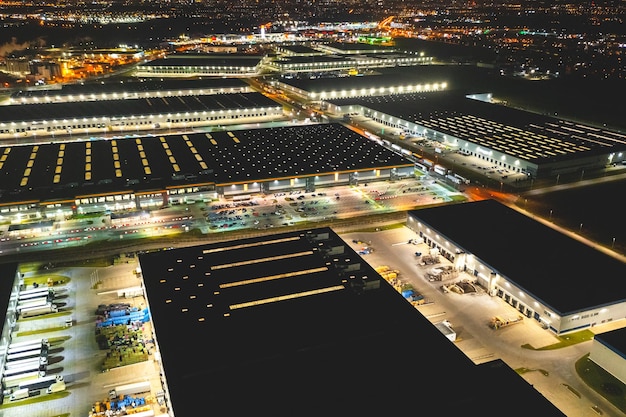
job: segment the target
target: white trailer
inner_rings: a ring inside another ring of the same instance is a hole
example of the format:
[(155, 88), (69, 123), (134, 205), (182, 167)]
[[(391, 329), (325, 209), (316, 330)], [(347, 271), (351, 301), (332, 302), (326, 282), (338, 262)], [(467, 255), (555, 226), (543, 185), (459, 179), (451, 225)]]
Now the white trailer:
[(48, 345), (49, 343), (47, 338), (44, 338), (40, 339), (36, 339), (20, 342), (11, 343), (9, 344), (9, 348), (25, 346), (33, 345), (44, 344)]
[(13, 354), (22, 352), (35, 349), (42, 348), (42, 346), (47, 346), (42, 343), (42, 341), (34, 341), (34, 342), (30, 344), (17, 346), (11, 345), (8, 346), (7, 350), (7, 354)]
[(25, 359), (42, 358), (47, 357), (48, 351), (46, 347), (46, 349), (38, 348), (40, 349), (35, 349), (28, 351), (21, 352), (13, 354), (6, 355), (6, 361), (9, 362)]
[(20, 367), (15, 367), (10, 369), (6, 369), (3, 373), (3, 377), (7, 377), (17, 375), (28, 373), (36, 371), (40, 373), (40, 376), (46, 376), (45, 366), (37, 362), (32, 364), (27, 365)]
[(32, 391), (37, 390), (46, 389), (52, 385), (53, 383), (63, 381), (64, 379), (62, 375), (51, 375), (49, 376), (41, 377), (23, 382), (19, 384), (19, 389), (23, 389), (26, 388)]
[(444, 166), (437, 164), (435, 164), (433, 169), (434, 171), (435, 172), (443, 176), (445, 176), (448, 172), (448, 171)]
[(31, 317), (51, 313), (55, 313), (59, 311), (56, 305), (48, 302), (48, 304), (38, 307), (27, 308), (20, 311), (20, 317), (23, 318)]
[(63, 380), (52, 383), (46, 390), (47, 395), (48, 394), (56, 392), (64, 391), (66, 388), (65, 382)]
[(116, 398), (120, 396), (131, 395), (147, 392), (151, 391), (151, 386), (149, 381), (143, 381), (134, 383), (121, 385), (117, 386), (109, 392), (109, 396), (111, 399)]
[(19, 296), (23, 296), (31, 294), (35, 294), (44, 292), (45, 293), (54, 293), (54, 289), (49, 287), (37, 287), (39, 288), (34, 288), (20, 291), (18, 294), (18, 298), (19, 300)]
[(18, 387), (22, 383), (40, 378), (39, 371), (34, 371), (28, 373), (10, 376), (2, 378), (2, 383), (5, 389), (9, 388)]
[(47, 297), (40, 297), (38, 298), (31, 299), (23, 302), (18, 301), (16, 308), (18, 312), (23, 311), (21, 310), (31, 308), (43, 306), (51, 302), (50, 301)]
[(19, 389), (10, 394), (10, 397), (9, 397), (11, 401), (23, 399), (29, 397), (29, 391), (26, 387), (26, 389)]
[(10, 369), (14, 367), (19, 367), (30, 364), (31, 362), (35, 363), (39, 363), (41, 365), (47, 365), (47, 357), (45, 356), (39, 356), (39, 357), (20, 359), (5, 362), (5, 367), (6, 369)]
[(24, 301), (35, 298), (44, 297), (52, 297), (54, 294), (54, 289), (45, 287), (43, 288), (39, 288), (32, 290), (22, 291), (18, 293), (18, 301)]

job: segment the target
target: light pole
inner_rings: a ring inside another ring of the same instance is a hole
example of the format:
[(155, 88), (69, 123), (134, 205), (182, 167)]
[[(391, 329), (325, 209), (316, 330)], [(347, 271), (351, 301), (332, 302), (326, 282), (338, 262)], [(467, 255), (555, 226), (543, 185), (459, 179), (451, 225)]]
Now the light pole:
[(614, 236), (612, 239), (612, 244), (611, 248), (614, 249), (615, 242), (616, 238)]
[(552, 208), (549, 213), (549, 220), (553, 219), (552, 218), (552, 215), (553, 211)]
[(579, 232), (582, 232), (583, 223), (580, 223), (579, 230)]

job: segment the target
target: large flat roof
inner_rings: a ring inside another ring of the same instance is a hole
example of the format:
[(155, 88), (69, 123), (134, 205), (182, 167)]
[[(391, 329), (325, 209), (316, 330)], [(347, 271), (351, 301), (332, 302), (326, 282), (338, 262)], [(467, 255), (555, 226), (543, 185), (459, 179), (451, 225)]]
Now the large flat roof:
[(412, 166), (411, 162), (340, 124), (319, 124), (258, 129), (134, 137), (105, 140), (48, 143), (43, 145), (0, 146), (0, 175), (3, 179), (0, 189), (0, 203), (39, 200), (73, 199), (78, 196), (118, 192), (138, 192), (194, 184), (215, 184), (220, 185), (319, 175), (334, 173), (407, 166)]
[(411, 215), (419, 219), (445, 237), (492, 267), (496, 272), (505, 277), (562, 315), (583, 311), (593, 307), (608, 305), (626, 301), (626, 288), (623, 284), (623, 278), (626, 274), (626, 264), (612, 257), (531, 218), (495, 200), (485, 200), (410, 211)]
[(469, 142), (538, 164), (542, 164), (585, 156), (602, 155), (626, 150), (626, 135), (600, 128), (516, 109), (502, 105), (471, 99), (453, 91), (433, 94), (421, 94), (417, 93), (337, 99), (328, 100), (338, 106), (360, 105), (381, 113), (390, 115)]
[(263, 55), (243, 54), (174, 54), (166, 57), (157, 59), (144, 63), (140, 64), (140, 67), (153, 67), (158, 66), (162, 67), (169, 66), (199, 68), (222, 67), (255, 67), (260, 64), (264, 56)]
[(10, 300), (14, 282), (18, 268), (18, 263), (8, 263), (0, 265), (0, 282), (0, 323), (7, 324), (6, 315)]
[(616, 354), (626, 359), (626, 328), (621, 328), (598, 334), (594, 334), (594, 339), (606, 346), (610, 349)]
[(19, 104), (0, 106), (0, 122), (5, 124), (38, 121), (61, 121), (66, 120), (71, 121), (76, 118), (79, 123), (83, 118), (88, 119), (107, 117), (126, 118), (174, 113), (224, 111), (250, 108), (279, 107), (277, 103), (258, 92), (244, 93), (214, 94), (168, 97), (132, 98), (102, 101)]
[[(501, 360), (475, 365), (329, 228), (321, 228), (252, 238), (140, 255), (139, 260), (174, 413), (179, 417), (197, 416), (198, 400), (218, 414), (293, 416), (399, 414), (412, 408), (449, 415), (470, 411), (480, 412), (482, 416), (498, 416), (514, 402), (516, 411), (531, 415), (558, 416), (564, 415)], [(489, 396), (488, 401), (473, 389), (478, 383)], [(419, 390), (415, 384), (407, 376), (419, 379)]]
[(324, 92), (339, 91), (346, 90), (344, 91), (367, 89), (385, 87), (398, 87), (410, 85), (440, 83), (447, 82), (446, 78), (441, 73), (437, 66), (429, 65), (412, 66), (410, 71), (407, 71), (406, 67), (397, 67), (376, 72), (372, 75), (319, 78), (311, 79), (307, 77), (298, 77), (290, 79), (280, 79), (281, 83), (286, 84), (310, 93), (314, 93), (318, 94)]
[(64, 97), (72, 95), (77, 96), (83, 95), (88, 97), (94, 93), (98, 99), (104, 94), (108, 96), (116, 93), (119, 94), (127, 93), (131, 94), (147, 92), (181, 91), (181, 96), (188, 90), (209, 89), (213, 90), (218, 89), (239, 88), (249, 86), (246, 82), (239, 78), (212, 78), (178, 79), (174, 78), (156, 79), (151, 79), (144, 80), (126, 80), (122, 82), (92, 82), (80, 84), (66, 84), (59, 88), (34, 89), (17, 91), (11, 94), (11, 98), (18, 100), (23, 97), (54, 97), (59, 96)]

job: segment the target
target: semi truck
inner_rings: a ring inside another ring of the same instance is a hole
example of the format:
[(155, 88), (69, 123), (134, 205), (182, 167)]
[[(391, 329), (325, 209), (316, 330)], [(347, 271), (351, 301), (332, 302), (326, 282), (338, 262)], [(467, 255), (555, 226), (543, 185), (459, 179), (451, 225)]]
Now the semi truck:
[(41, 340), (36, 340), (31, 342), (23, 344), (18, 345), (10, 344), (7, 349), (7, 354), (11, 354), (18, 353), (39, 348), (43, 346), (48, 346), (47, 342), (45, 343)]
[(28, 389), (29, 391), (33, 391), (37, 390), (46, 389), (56, 382), (64, 381), (63, 375), (49, 375), (51, 376), (40, 377), (22, 382), (18, 385), (18, 389)]
[(37, 287), (39, 288), (34, 288), (20, 291), (18, 294), (18, 300), (23, 299), (25, 299), (33, 295), (37, 296), (41, 296), (41, 294), (46, 295), (50, 294), (54, 295), (56, 291), (52, 288), (48, 287)]
[(22, 301), (18, 301), (16, 308), (17, 311), (20, 312), (24, 309), (27, 309), (33, 307), (38, 307), (43, 306), (51, 302), (48, 298), (44, 296), (44, 297), (33, 298), (33, 299)]
[(8, 369), (14, 368), (16, 367), (20, 367), (34, 363), (38, 363), (38, 364), (46, 366), (47, 364), (47, 360), (42, 360), (41, 356), (33, 358), (20, 359), (6, 362), (5, 363), (5, 368)]
[(25, 383), (29, 381), (38, 379), (41, 377), (38, 371), (32, 371), (32, 372), (4, 377), (2, 379), (2, 383), (5, 389), (10, 388), (18, 387), (21, 383)]
[(54, 298), (54, 291), (50, 288), (43, 288), (36, 291), (28, 293), (24, 293), (22, 292), (18, 293), (18, 302), (23, 302), (34, 299), (39, 298), (47, 298), (51, 299)]
[(23, 399), (29, 397), (29, 390), (27, 389), (18, 389), (11, 393), (9, 397), (11, 401)]
[(35, 364), (40, 364), (39, 359), (37, 358), (31, 358), (27, 359), (17, 360), (9, 362), (5, 362), (5, 369), (19, 368), (25, 366)]
[(28, 346), (33, 345), (44, 344), (49, 345), (48, 339), (47, 338), (43, 338), (41, 339), (36, 339), (19, 342), (13, 342), (9, 344), (9, 348), (16, 347)]
[[(27, 351), (11, 354), (6, 355), (6, 361), (9, 362), (26, 359), (41, 358), (47, 358), (48, 352), (47, 347), (39, 347), (41, 348), (34, 349)], [(40, 359), (40, 362), (47, 364), (47, 360), (43, 361)]]
[(113, 389), (109, 391), (109, 398), (112, 399), (127, 395), (132, 395), (151, 391), (150, 381), (143, 381), (141, 382), (131, 383), (117, 386)]
[(58, 312), (58, 308), (55, 304), (49, 303), (43, 306), (27, 308), (20, 311), (20, 317), (23, 318), (32, 317), (45, 314)]
[(38, 362), (30, 364), (20, 367), (16, 367), (7, 369), (3, 372), (3, 376), (6, 377), (37, 371), (39, 372), (41, 376), (45, 376), (46, 372), (46, 367)]
[(57, 381), (52, 383), (46, 390), (46, 393), (49, 394), (56, 392), (64, 391), (66, 388), (65, 382), (62, 379), (61, 381)]

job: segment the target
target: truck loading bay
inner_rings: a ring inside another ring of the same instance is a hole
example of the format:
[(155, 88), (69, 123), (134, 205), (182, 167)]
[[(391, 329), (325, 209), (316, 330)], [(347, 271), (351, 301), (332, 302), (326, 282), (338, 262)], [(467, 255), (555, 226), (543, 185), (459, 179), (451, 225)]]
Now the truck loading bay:
[[(422, 314), (441, 330), (469, 359), (478, 364), (500, 358), (512, 368), (534, 370), (522, 374), (525, 379), (569, 416), (587, 416), (591, 407), (597, 404), (606, 404), (605, 400), (578, 379), (574, 370), (574, 362), (589, 352), (589, 342), (579, 344), (566, 350), (560, 349), (539, 351), (522, 347), (527, 345), (538, 348), (554, 344), (559, 340), (533, 320), (519, 315), (518, 311), (502, 299), (488, 294), (480, 286), (474, 285), (474, 278), (465, 272), (453, 270), (450, 262), (443, 257), (431, 252), (429, 247), (412, 231), (405, 227), (394, 227), (387, 229), (381, 227), (379, 231), (365, 232), (349, 232), (339, 235), (389, 282)], [(572, 401), (572, 395), (566, 387), (573, 387), (584, 395), (580, 400)], [(611, 414), (608, 405), (602, 408), (605, 415)], [(607, 331), (609, 327), (593, 329), (599, 332)], [(478, 390), (477, 395), (489, 395)], [(407, 364), (416, 359), (408, 357)], [(400, 353), (410, 356), (410, 352)]]
[[(48, 339), (46, 374), (52, 376), (61, 375), (63, 384), (55, 385), (64, 389), (49, 393), (47, 389), (31, 390), (25, 398), (15, 388), (5, 392), (4, 401), (0, 409), (3, 417), (37, 416), (77, 415), (94, 417), (113, 415), (109, 410), (133, 409), (135, 416), (159, 416), (167, 412), (162, 392), (160, 356), (153, 339), (150, 318), (146, 313), (147, 302), (139, 290), (141, 276), (137, 272), (138, 263), (136, 257), (120, 255), (113, 265), (100, 265), (87, 261), (70, 267), (36, 264), (21, 264), (19, 268), (30, 288), (34, 280), (58, 282), (53, 300), (58, 309), (57, 313), (19, 319), (12, 333), (11, 344)], [(588, 346), (581, 344), (565, 353), (561, 350), (535, 351), (521, 347), (527, 344), (537, 348), (555, 343), (558, 339), (533, 320), (519, 317), (517, 310), (498, 297), (490, 296), (473, 283), (472, 277), (462, 272), (453, 270), (448, 260), (434, 252), (407, 227), (380, 227), (378, 231), (340, 232), (341, 237), (391, 284), (423, 315), (435, 325), (473, 362), (481, 363), (500, 358), (513, 369), (524, 368), (546, 372), (526, 372), (523, 377), (570, 416), (584, 416), (593, 404), (602, 404), (602, 398), (592, 392), (576, 379), (571, 369), (575, 360), (588, 352)], [(584, 396), (575, 403), (565, 385), (574, 386)], [(409, 352), (402, 352), (410, 361), (414, 361)], [(488, 395), (477, 390), (477, 395)]]

